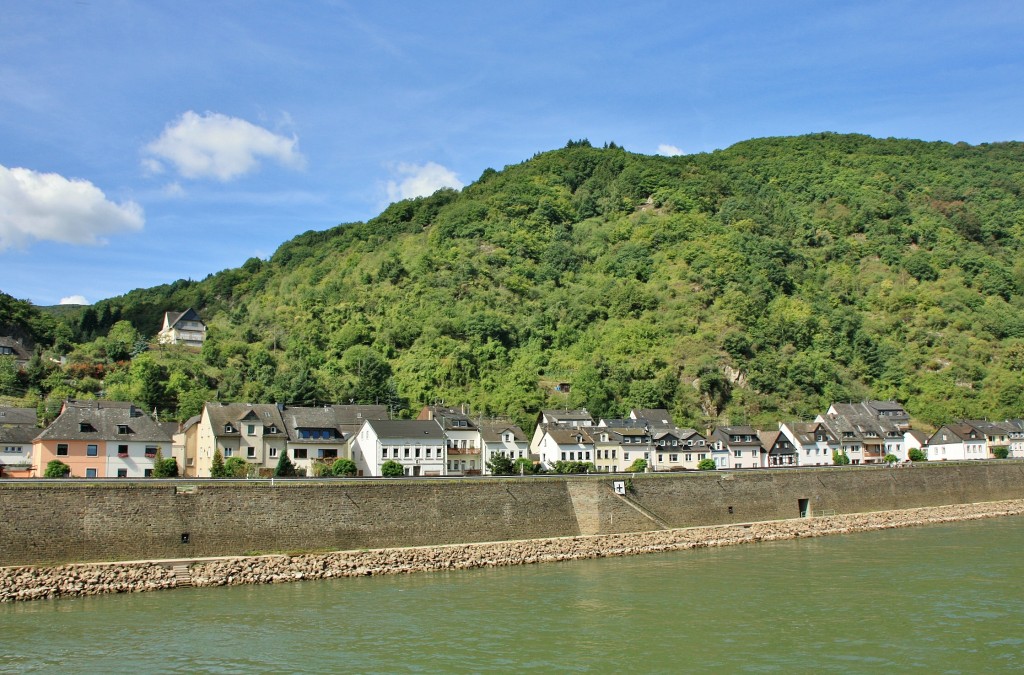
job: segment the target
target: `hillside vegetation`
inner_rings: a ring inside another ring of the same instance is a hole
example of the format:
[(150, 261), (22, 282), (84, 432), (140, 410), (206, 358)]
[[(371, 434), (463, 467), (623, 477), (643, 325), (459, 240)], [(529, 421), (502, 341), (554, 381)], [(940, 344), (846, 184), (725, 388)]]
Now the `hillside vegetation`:
[[(612, 144), (599, 149), (582, 140), (500, 171), (489, 170), (460, 192), (449, 190), (392, 205), (373, 220), (302, 235), (282, 245), (268, 262), (256, 259), (198, 282), (182, 281), (104, 301), (68, 319), (78, 346), (62, 378), (42, 372), (25, 384), (39, 397), (72, 391), (113, 394), (190, 415), (200, 400), (390, 402), (408, 410), (430, 401), (467, 402), (478, 413), (512, 415), (526, 426), (542, 406), (584, 406), (597, 416), (621, 416), (632, 407), (668, 407), (679, 421), (699, 427), (724, 421), (768, 424), (821, 413), (832, 400), (899, 399), (919, 422), (935, 424), (959, 417), (999, 417), (1024, 415), (1024, 261), (1024, 144), (1010, 143), (975, 146), (831, 134), (751, 140), (714, 153), (670, 158), (632, 154)], [(209, 324), (209, 341), (200, 354), (168, 349), (143, 352), (131, 330), (154, 335), (164, 311), (192, 306)], [(571, 383), (570, 394), (553, 391), (558, 383)]]

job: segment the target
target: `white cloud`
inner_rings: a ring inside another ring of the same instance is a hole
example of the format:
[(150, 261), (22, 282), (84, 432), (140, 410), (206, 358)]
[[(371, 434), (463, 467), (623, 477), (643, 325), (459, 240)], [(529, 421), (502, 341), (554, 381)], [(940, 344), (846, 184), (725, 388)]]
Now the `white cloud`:
[(422, 165), (401, 163), (396, 166), (393, 173), (398, 174), (394, 180), (389, 180), (386, 186), (388, 198), (391, 202), (418, 197), (429, 196), (439, 189), (446, 187), (461, 189), (464, 185), (454, 172), (434, 162), (428, 162)]
[(61, 298), (59, 302), (60, 305), (86, 305), (90, 304), (83, 295), (73, 295)]
[(657, 151), (657, 154), (667, 156), (674, 156), (683, 155), (684, 153), (681, 149), (673, 145), (665, 144), (659, 144)]
[(23, 168), (8, 168), (0, 165), (0, 251), (13, 246), (23, 247), (33, 240), (44, 240), (64, 243), (93, 245), (105, 243), (104, 235), (141, 230), (144, 224), (143, 209), (133, 201), (115, 203), (107, 199), (103, 192), (89, 181), (77, 179), (68, 179), (55, 173), (41, 173)]
[(262, 158), (273, 160), (286, 167), (300, 169), (306, 161), (297, 148), (298, 138), (282, 136), (242, 119), (211, 112), (201, 116), (193, 111), (187, 111), (177, 120), (167, 126), (159, 138), (145, 146), (144, 152), (150, 155), (141, 160), (147, 173), (156, 174), (165, 171), (165, 162), (172, 165), (180, 175), (186, 178), (215, 178), (222, 181), (227, 181), (257, 169)]

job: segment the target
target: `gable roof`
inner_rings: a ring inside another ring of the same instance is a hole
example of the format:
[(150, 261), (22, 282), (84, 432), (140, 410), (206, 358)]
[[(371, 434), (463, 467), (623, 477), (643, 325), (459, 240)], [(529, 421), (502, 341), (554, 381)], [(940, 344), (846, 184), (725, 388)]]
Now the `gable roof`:
[(503, 433), (512, 433), (514, 442), (527, 442), (528, 440), (522, 429), (517, 425), (509, 421), (494, 420), (481, 422), (478, 425), (481, 437), (484, 442), (496, 443), (501, 441)]
[(370, 426), (374, 431), (379, 439), (420, 439), (425, 441), (440, 442), (444, 441), (444, 434), (442, 428), (435, 421), (411, 420), (366, 420), (365, 424)]
[(34, 408), (27, 408), (0, 406), (0, 426), (10, 425), (27, 426), (34, 427), (38, 424), (37, 410)]
[[(37, 436), (37, 440), (78, 440), (111, 441), (115, 440), (138, 441), (171, 442), (171, 435), (158, 423), (131, 403), (108, 401), (69, 401), (65, 402), (63, 411), (54, 422)], [(127, 433), (118, 433), (122, 427), (127, 427)]]
[[(225, 403), (209, 402), (204, 408), (216, 436), (240, 434), (240, 426), (245, 423), (262, 423), (264, 427), (275, 426), (278, 431), (272, 434), (264, 429), (264, 436), (286, 436), (286, 431), (279, 407), (275, 404)], [(223, 432), (226, 424), (231, 424), (234, 432)]]
[(190, 308), (182, 312), (165, 312), (165, 326), (169, 327), (173, 327), (178, 323), (182, 321), (193, 321), (203, 323), (197, 312), (194, 309)]
[(633, 409), (630, 414), (631, 418), (645, 421), (653, 427), (670, 427), (675, 425), (669, 412), (667, 409)]

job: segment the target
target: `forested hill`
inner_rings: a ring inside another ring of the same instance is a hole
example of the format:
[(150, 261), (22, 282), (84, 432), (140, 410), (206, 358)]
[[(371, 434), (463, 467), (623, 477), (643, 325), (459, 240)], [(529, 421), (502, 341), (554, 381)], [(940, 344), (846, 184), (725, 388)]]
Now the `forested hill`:
[[(78, 320), (78, 336), (101, 333), (117, 319), (130, 319), (142, 333), (154, 334), (164, 311), (197, 308), (211, 328), (202, 356), (147, 355), (178, 382), (148, 396), (161, 398), (165, 408), (210, 395), (225, 400), (337, 401), (401, 399), (409, 409), (438, 399), (486, 413), (509, 413), (527, 425), (542, 406), (585, 406), (596, 415), (621, 416), (632, 407), (668, 407), (680, 421), (699, 427), (718, 421), (763, 423), (814, 416), (834, 400), (899, 399), (918, 421), (933, 424), (957, 417), (999, 417), (1024, 415), (1024, 262), (1024, 144), (1008, 143), (975, 146), (818, 133), (810, 136), (751, 140), (715, 153), (676, 157), (646, 156), (580, 141), (500, 171), (489, 170), (465, 189), (397, 203), (373, 220), (302, 235), (282, 245), (269, 261), (256, 260), (197, 282), (180, 282), (104, 301)], [(115, 374), (107, 391), (128, 394), (133, 379)], [(101, 342), (79, 349), (79, 359), (103, 357)], [(560, 382), (572, 385), (568, 395), (553, 390)]]

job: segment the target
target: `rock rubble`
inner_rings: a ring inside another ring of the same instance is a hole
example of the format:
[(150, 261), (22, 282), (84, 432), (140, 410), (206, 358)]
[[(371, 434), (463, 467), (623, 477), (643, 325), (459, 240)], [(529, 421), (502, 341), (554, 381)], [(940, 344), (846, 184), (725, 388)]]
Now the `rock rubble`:
[[(789, 520), (687, 528), (620, 534), (406, 548), (334, 552), (319, 554), (275, 555), (206, 559), (189, 563), (190, 585), (202, 587), (248, 584), (280, 583), (293, 581), (529, 564), (685, 550), (699, 548), (832, 535), (1013, 515), (1024, 515), (1024, 499), (996, 502), (829, 516)], [(171, 561), (0, 568), (0, 602), (157, 590), (177, 587), (178, 583)]]

